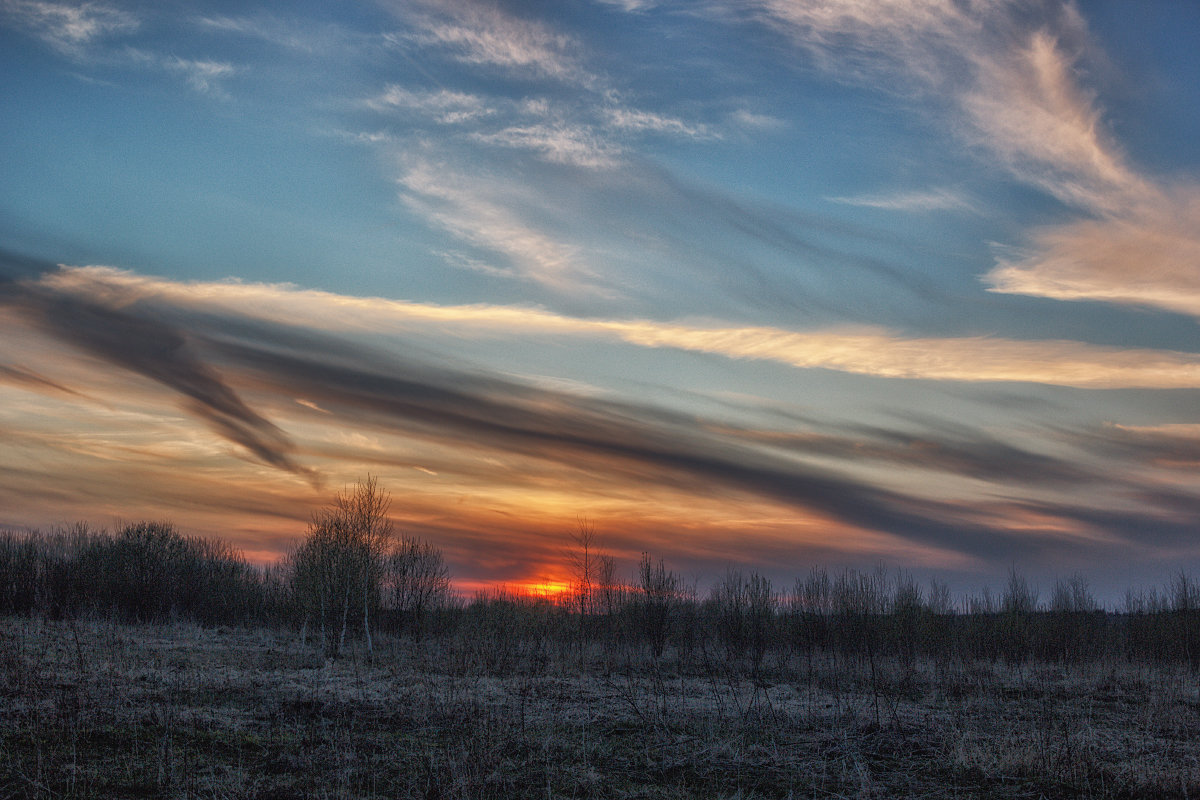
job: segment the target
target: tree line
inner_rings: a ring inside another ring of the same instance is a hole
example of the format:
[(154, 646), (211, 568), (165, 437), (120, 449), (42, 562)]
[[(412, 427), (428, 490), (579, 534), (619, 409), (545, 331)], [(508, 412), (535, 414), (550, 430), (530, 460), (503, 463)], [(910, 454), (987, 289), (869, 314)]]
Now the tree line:
[(1046, 599), (1014, 569), (1000, 593), (983, 592), (955, 605), (947, 586), (935, 580), (923, 585), (905, 572), (814, 569), (783, 589), (758, 572), (731, 569), (704, 594), (657, 558), (644, 554), (629, 581), (618, 578), (614, 558), (600, 548), (594, 528), (584, 521), (569, 543), (573, 588), (557, 599), (535, 598), (500, 589), (480, 593), (468, 601), (454, 595), (443, 553), (430, 543), (397, 533), (389, 518), (390, 496), (371, 477), (340, 493), (310, 521), (305, 539), (279, 563), (264, 567), (249, 564), (238, 550), (222, 540), (182, 535), (170, 522), (136, 522), (109, 533), (83, 524), (49, 533), (0, 532), (0, 614), (61, 618), (100, 616), (132, 623), (184, 620), (206, 625), (263, 625), (289, 627), (330, 657), (337, 658), (353, 642), (372, 652), (377, 636), (454, 639), (484, 668), (502, 671), (548, 648), (575, 652), (582, 665), (634, 651), (655, 663), (670, 658), (675, 665), (723, 663), (756, 675), (785, 660), (810, 660), (831, 654), (873, 666), (878, 658), (906, 664), (919, 659), (1087, 662), (1110, 659), (1149, 663), (1181, 663), (1200, 670), (1200, 584), (1181, 571), (1160, 589), (1130, 590), (1120, 611), (1103, 610), (1082, 575), (1058, 581)]

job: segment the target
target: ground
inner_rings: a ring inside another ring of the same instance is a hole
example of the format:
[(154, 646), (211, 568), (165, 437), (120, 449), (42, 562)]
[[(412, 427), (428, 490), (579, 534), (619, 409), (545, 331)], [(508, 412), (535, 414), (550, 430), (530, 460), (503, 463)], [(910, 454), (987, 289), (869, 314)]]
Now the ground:
[(618, 652), (595, 643), (581, 657), (576, 643), (543, 640), (510, 643), (500, 658), (491, 644), (462, 635), (412, 640), (378, 637), (374, 656), (355, 645), (342, 660), (329, 661), (292, 631), (3, 618), (0, 627), (0, 797), (761, 798), (855, 797), (1002, 798), (1076, 797), (1155, 798), (1200, 796), (1200, 678), (1185, 669), (1110, 663), (1079, 665), (897, 662), (855, 663), (831, 656), (770, 655), (757, 673), (713, 657), (693, 658), (688, 667), (670, 653), (657, 661), (631, 647)]

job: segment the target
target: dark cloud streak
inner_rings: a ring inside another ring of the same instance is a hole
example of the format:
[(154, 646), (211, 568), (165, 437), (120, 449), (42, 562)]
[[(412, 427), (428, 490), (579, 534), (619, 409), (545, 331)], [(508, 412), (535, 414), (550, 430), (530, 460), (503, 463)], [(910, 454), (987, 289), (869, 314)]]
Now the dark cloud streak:
[[(350, 425), (365, 425), (442, 444), (521, 454), (602, 476), (632, 478), (645, 485), (669, 486), (706, 495), (726, 491), (754, 496), (829, 517), (843, 524), (889, 534), (916, 543), (984, 559), (1039, 558), (1062, 554), (1079, 542), (1051, 524), (1007, 530), (1003, 522), (1019, 504), (991, 507), (906, 494), (804, 463), (803, 457), (832, 455), (848, 463), (867, 460), (888, 461), (989, 480), (1069, 484), (1095, 478), (1084, 470), (965, 430), (947, 428), (940, 438), (918, 437), (878, 428), (845, 429), (847, 435), (765, 442), (736, 429), (724, 429), (687, 415), (635, 404), (598, 400), (534, 387), (516, 380), (433, 363), (432, 359), (403, 359), (304, 328), (136, 298), (112, 298), (113, 285), (55, 287), (54, 282), (29, 279), (58, 268), (22, 262), (0, 274), (0, 302), (18, 310), (45, 332), (108, 364), (142, 375), (182, 396), (194, 416), (269, 464), (296, 473), (309, 473), (292, 458), (293, 447), (282, 431), (248, 406), (231, 387), (245, 383), (263, 392), (312, 401)], [(1152, 546), (1160, 515), (1131, 513), (1120, 519), (1071, 507), (1026, 508), (1046, 518), (1077, 522)], [(1161, 543), (1173, 543), (1179, 534), (1168, 524)]]
[(232, 388), (193, 352), (185, 332), (135, 308), (122, 308), (75, 294), (51, 289), (38, 280), (60, 269), (53, 264), (0, 252), (0, 303), (14, 309), (47, 334), (110, 365), (142, 375), (185, 397), (190, 411), (232, 442), (239, 444), (266, 463), (299, 474), (312, 474), (289, 456), (292, 445), (280, 429), (246, 405)]
[(313, 353), (311, 333), (302, 335), (293, 349), (286, 344), (286, 330), (264, 331), (270, 341), (231, 340), (214, 337), (208, 342), (221, 359), (252, 372), (256, 382), (272, 384), (281, 393), (308, 398), (331, 411), (360, 423), (371, 419), (393, 431), (532, 456), (604, 470), (628, 470), (645, 480), (711, 493), (716, 487), (746, 493), (830, 516), (842, 522), (940, 548), (986, 558), (1011, 557), (1014, 552), (1054, 548), (1055, 532), (1014, 534), (981, 522), (968, 506), (908, 496), (821, 471), (706, 432), (700, 421), (634, 405), (590, 400), (532, 388), (507, 380), (391, 360), (331, 361)]

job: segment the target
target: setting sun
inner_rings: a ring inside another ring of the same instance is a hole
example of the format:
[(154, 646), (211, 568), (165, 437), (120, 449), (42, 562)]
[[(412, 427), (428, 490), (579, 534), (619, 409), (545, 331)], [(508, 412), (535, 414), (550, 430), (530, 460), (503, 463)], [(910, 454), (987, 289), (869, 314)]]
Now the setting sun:
[(516, 591), (519, 595), (554, 601), (558, 601), (565, 598), (572, 588), (571, 583), (563, 580), (549, 579), (536, 579), (525, 583), (517, 584)]

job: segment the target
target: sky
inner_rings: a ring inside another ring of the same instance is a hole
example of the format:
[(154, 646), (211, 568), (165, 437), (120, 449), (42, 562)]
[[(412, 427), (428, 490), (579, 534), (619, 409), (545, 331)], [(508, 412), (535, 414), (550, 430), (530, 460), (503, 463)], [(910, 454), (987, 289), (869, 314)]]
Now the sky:
[(730, 570), (760, 571), (784, 589), (815, 566), (907, 570), (972, 593), (1018, 569), (1042, 588), (1079, 571), (1110, 604), (1130, 585), (1161, 585), (1180, 570), (1200, 569), (1200, 5), (1186, 0), (1063, 2), (1056, 0), (394, 0), (290, 3), (0, 0), (0, 525), (14, 530), (166, 518), (188, 534), (224, 537), (257, 562), (286, 554), (336, 492), (371, 474), (391, 495), (396, 528), (440, 547), (461, 590), (565, 580), (572, 532), (590, 524), (625, 575), (646, 551), (703, 588)]

